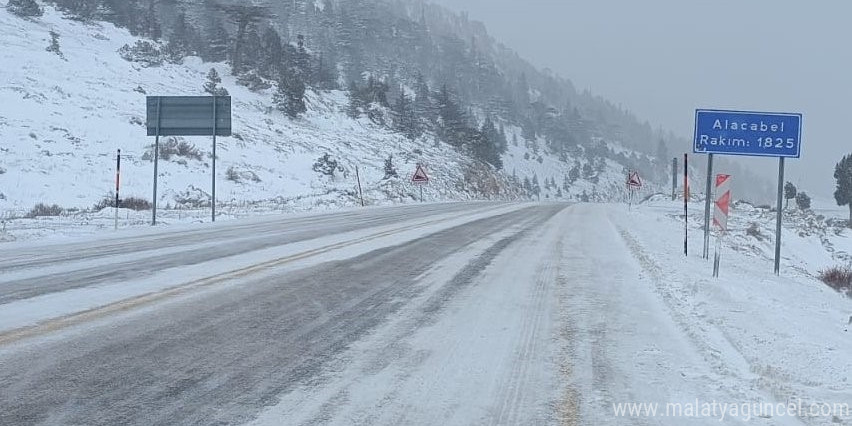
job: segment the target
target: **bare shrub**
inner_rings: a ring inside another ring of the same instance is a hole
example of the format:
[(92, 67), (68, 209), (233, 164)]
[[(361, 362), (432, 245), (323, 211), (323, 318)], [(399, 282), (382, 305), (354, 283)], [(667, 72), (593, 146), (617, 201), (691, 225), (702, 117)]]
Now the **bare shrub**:
[(836, 266), (825, 269), (819, 272), (819, 279), (833, 289), (850, 297), (852, 297), (852, 267), (846, 266)]
[[(132, 196), (119, 200), (119, 207), (138, 211), (150, 210), (152, 207), (151, 203), (147, 200), (139, 197), (134, 197)], [(93, 210), (98, 211), (107, 208), (111, 208), (115, 207), (115, 194), (107, 194), (97, 203), (93, 206)]]
[(65, 210), (56, 204), (51, 205), (47, 205), (43, 203), (38, 203), (27, 213), (26, 217), (31, 218), (53, 216), (60, 216), (63, 212)]
[[(176, 138), (167, 138), (159, 144), (159, 158), (165, 161), (170, 161), (174, 157), (180, 157), (200, 161), (204, 158), (202, 152), (192, 144)], [(153, 161), (153, 145), (149, 145), (148, 149), (143, 155), (143, 160), (149, 161)]]
[(757, 222), (752, 222), (746, 230), (746, 235), (752, 237), (756, 238), (757, 240), (762, 241), (764, 238), (763, 234), (762, 234), (759, 226)]

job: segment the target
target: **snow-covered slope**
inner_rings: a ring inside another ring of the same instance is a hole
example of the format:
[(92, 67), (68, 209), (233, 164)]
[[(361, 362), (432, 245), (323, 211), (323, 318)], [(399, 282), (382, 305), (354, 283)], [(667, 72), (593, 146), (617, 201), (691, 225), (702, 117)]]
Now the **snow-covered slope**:
[[(152, 139), (144, 128), (146, 95), (204, 95), (203, 86), (210, 68), (216, 68), (232, 98), (234, 136), (218, 138), (216, 173), (218, 202), (223, 212), (260, 204), (287, 211), (359, 205), (355, 168), (359, 169), (366, 204), (375, 205), (419, 200), (420, 188), (408, 182), (418, 163), (423, 164), (432, 180), (423, 188), (426, 201), (527, 198), (521, 187), (525, 178), (538, 182), (540, 199), (591, 200), (622, 200), (625, 196), (623, 167), (609, 160), (597, 165), (594, 179), (584, 176), (565, 187), (564, 182), (574, 164), (583, 165), (591, 161), (579, 155), (560, 158), (548, 152), (544, 140), (537, 141), (534, 148), (524, 141), (519, 128), (502, 121), (510, 143), (502, 171), (496, 171), (428, 135), (413, 142), (365, 119), (353, 120), (345, 114), (348, 99), (345, 91), (307, 92), (308, 114), (291, 121), (273, 106), (271, 88), (257, 93), (237, 84), (227, 65), (205, 63), (193, 56), (181, 63), (149, 67), (122, 59), (118, 50), (139, 41), (125, 30), (106, 23), (85, 23), (71, 19), (47, 5), (43, 17), (25, 20), (0, 8), (0, 62), (0, 92), (5, 100), (0, 106), (0, 219), (20, 221), (36, 203), (56, 204), (67, 210), (65, 224), (88, 223), (92, 220), (90, 209), (113, 190), (116, 149), (122, 151), (121, 196), (151, 200), (153, 175)], [(190, 155), (176, 155), (160, 161), (158, 200), (160, 208), (209, 206), (211, 183), (211, 137), (190, 137), (186, 138), (161, 138), (161, 144), (189, 143)], [(311, 168), (327, 152), (340, 166), (333, 177), (322, 175)], [(392, 154), (399, 178), (385, 179), (385, 159)], [(59, 35), (60, 54), (48, 50), (52, 31)], [(122, 224), (144, 222), (140, 217)], [(122, 218), (131, 219), (131, 212), (122, 212)]]
[[(343, 92), (308, 93), (309, 112), (303, 119), (289, 120), (273, 108), (270, 91), (255, 93), (235, 83), (223, 64), (205, 64), (196, 58), (188, 58), (182, 65), (166, 64), (151, 69), (122, 59), (117, 52), (122, 46), (137, 41), (125, 31), (108, 24), (86, 24), (66, 19), (48, 6), (44, 17), (26, 21), (0, 9), (0, 34), (4, 46), (0, 58), (5, 65), (0, 71), (4, 101), (0, 108), (0, 144), (4, 174), (0, 176), (0, 191), (4, 196), (0, 208), (28, 208), (37, 202), (56, 203), (64, 207), (88, 208), (113, 188), (115, 151), (120, 148), (126, 161), (122, 165), (122, 194), (150, 199), (153, 174), (152, 162), (142, 158), (154, 139), (145, 135), (145, 95), (203, 95), (202, 86), (211, 67), (218, 70), (233, 99), (234, 137), (218, 139), (218, 198), (222, 201), (307, 197), (315, 199), (333, 199), (344, 204), (354, 203), (355, 167), (359, 166), (368, 199), (385, 201), (412, 198), (417, 190), (406, 179), (418, 162), (425, 165), (433, 182), (424, 189), (430, 199), (463, 199), (485, 196), (461, 182), (471, 162), (448, 147), (430, 140), (411, 141), (366, 122), (348, 119), (342, 111), (347, 99)], [(182, 138), (200, 150), (202, 159), (174, 157), (160, 165), (160, 203), (164, 206), (189, 190), (210, 191), (210, 137)], [(344, 170), (333, 178), (322, 176), (312, 170), (314, 161), (328, 152)], [(384, 159), (391, 154), (402, 179), (384, 181)], [(52, 30), (59, 33), (62, 56), (46, 51)], [(491, 195), (507, 195), (506, 181), (497, 181)], [(241, 175), (236, 181), (227, 178)]]

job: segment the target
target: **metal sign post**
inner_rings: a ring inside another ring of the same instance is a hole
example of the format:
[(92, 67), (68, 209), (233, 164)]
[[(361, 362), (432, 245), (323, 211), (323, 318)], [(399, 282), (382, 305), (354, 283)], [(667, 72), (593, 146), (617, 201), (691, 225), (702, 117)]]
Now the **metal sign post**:
[(120, 168), (121, 150), (119, 149), (117, 150), (116, 165), (115, 193), (115, 224), (114, 229), (117, 230), (118, 226), (118, 213), (120, 198), (119, 199), (120, 177)]
[(774, 157), (779, 157), (779, 167), (778, 210), (776, 230), (775, 273), (780, 274), (782, 209), (783, 205), (783, 179), (785, 158), (800, 158), (801, 151), (802, 114), (794, 113), (775, 113), (740, 111), (700, 110), (695, 113), (694, 153)]
[(147, 101), (147, 136), (155, 136), (154, 159), (154, 182), (152, 208), (152, 225), (156, 225), (157, 195), (157, 174), (159, 147), (159, 136), (213, 136), (212, 159), (212, 181), (211, 202), (212, 220), (215, 221), (216, 193), (216, 176), (215, 172), (216, 156), (216, 136), (231, 136), (231, 98), (227, 96), (148, 96)]
[(688, 174), (688, 155), (686, 152), (684, 155), (684, 173), (683, 175), (684, 183), (683, 187), (684, 193), (684, 255), (688, 257), (688, 203), (689, 197)]
[(211, 196), (211, 221), (215, 223), (216, 215), (216, 144), (217, 122), (217, 108), (216, 95), (213, 95), (213, 99), (212, 132), (212, 182), (211, 189), (212, 187)]
[(778, 190), (777, 207), (776, 230), (776, 239), (775, 256), (774, 271), (776, 275), (780, 275), (781, 240), (783, 211), (782, 206), (785, 165), (785, 158), (781, 157), (779, 160), (779, 177)]
[(713, 164), (713, 155), (712, 153), (708, 155), (707, 168), (707, 173), (705, 195), (704, 241), (702, 258), (709, 259), (710, 226), (711, 193), (712, 186)]
[[(152, 226), (156, 225), (157, 199), (158, 173), (159, 139), (161, 128), (161, 109), (162, 101), (161, 97), (156, 97), (156, 119), (155, 134), (154, 157), (154, 175), (153, 188), (152, 211)], [(149, 96), (148, 101), (148, 105), (150, 109), (151, 98)], [(149, 137), (150, 135), (150, 127), (149, 129)], [(150, 119), (150, 112), (149, 114), (149, 121)]]

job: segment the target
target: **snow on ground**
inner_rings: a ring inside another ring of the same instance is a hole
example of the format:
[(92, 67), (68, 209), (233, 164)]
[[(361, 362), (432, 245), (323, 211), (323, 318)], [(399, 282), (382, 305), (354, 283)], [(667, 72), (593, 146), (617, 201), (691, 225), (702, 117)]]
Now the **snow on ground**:
[[(679, 331), (695, 349), (709, 370), (680, 371), (685, 381), (698, 376), (713, 383), (707, 393), (676, 395), (686, 401), (722, 395), (729, 401), (788, 403), (801, 401), (806, 408), (813, 404), (852, 403), (852, 388), (848, 381), (852, 374), (852, 335), (847, 327), (852, 315), (852, 301), (814, 278), (819, 270), (828, 266), (849, 264), (851, 230), (827, 226), (812, 215), (791, 212), (785, 218), (781, 276), (773, 275), (774, 233), (774, 214), (739, 203), (732, 212), (731, 230), (722, 247), (721, 278), (712, 279), (712, 262), (701, 259), (703, 236), (700, 229), (703, 203), (690, 204), (690, 255), (684, 258), (682, 204), (656, 199), (630, 211), (622, 207), (610, 209), (610, 218), (640, 267), (639, 284), (651, 289), (662, 303)], [(844, 416), (812, 416), (808, 413), (799, 417), (806, 424), (834, 424), (841, 419), (848, 422), (852, 417), (847, 411)], [(762, 232), (760, 239), (745, 234), (750, 223), (757, 223)], [(782, 419), (776, 415), (765, 424), (783, 424)], [(665, 336), (658, 336), (648, 342), (665, 342)], [(647, 313), (636, 312), (639, 324)], [(642, 353), (637, 349), (633, 361), (638, 361)], [(637, 399), (648, 401), (640, 393)], [(637, 289), (621, 289), (633, 293)], [(711, 244), (711, 259), (715, 244)]]

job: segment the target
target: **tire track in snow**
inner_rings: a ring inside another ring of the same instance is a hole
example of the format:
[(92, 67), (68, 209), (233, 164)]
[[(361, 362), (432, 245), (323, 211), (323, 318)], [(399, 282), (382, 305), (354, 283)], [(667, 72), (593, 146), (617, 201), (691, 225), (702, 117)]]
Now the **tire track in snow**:
[[(565, 207), (550, 207), (524, 216), (510, 226), (490, 230), (491, 236), (481, 238), (458, 254), (464, 263), (449, 258), (415, 279), (423, 286), (421, 293), (381, 328), (332, 362), (316, 385), (302, 386), (282, 395), (282, 401), (255, 424), (295, 424), (306, 425), (329, 424), (363, 425), (380, 424), (442, 424), (463, 422), (494, 423), (501, 409), (517, 418), (521, 424), (531, 421), (520, 411), (526, 402), (522, 396), (534, 393), (514, 388), (512, 393), (503, 399), (497, 391), (481, 419), (470, 418), (470, 399), (491, 394), (492, 388), (473, 388), (457, 396), (459, 387), (469, 386), (459, 374), (472, 354), (469, 340), (462, 337), (482, 338), (479, 333), (495, 333), (487, 322), (484, 329), (465, 330), (466, 324), (447, 324), (447, 315), (456, 316), (460, 310), (487, 313), (491, 306), (477, 306), (469, 297), (495, 285), (485, 276), (499, 256), (508, 256), (506, 249), (522, 252), (542, 247), (533, 243), (522, 248), (515, 245)], [(519, 337), (519, 342), (512, 341), (511, 348), (494, 357), (502, 363), (482, 367), (506, 375), (503, 381), (529, 387), (533, 384), (523, 377), (528, 369), (515, 363), (538, 363), (539, 359), (523, 359), (519, 354), (529, 354), (539, 345), (525, 345), (531, 330), (540, 330), (530, 318), (546, 319), (538, 307), (549, 299), (538, 293), (544, 282), (534, 286), (518, 283), (524, 294), (525, 316), (512, 314), (509, 321), (524, 325), (511, 335)], [(424, 347), (423, 332), (430, 335), (449, 326), (455, 329), (441, 332)], [(549, 338), (539, 333), (534, 336), (547, 345)], [(532, 269), (524, 264), (524, 271)]]

